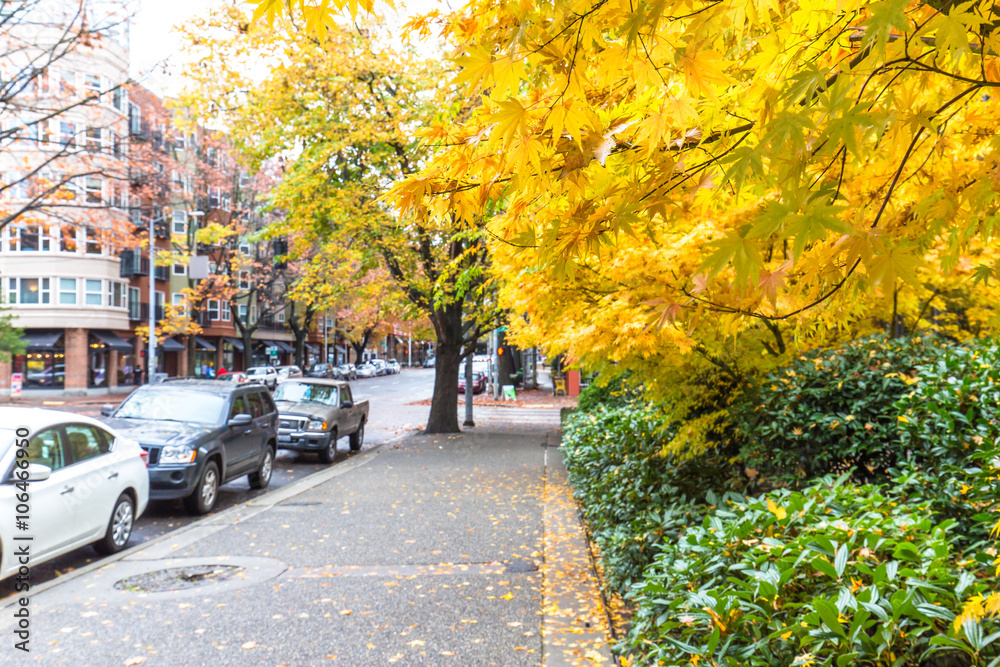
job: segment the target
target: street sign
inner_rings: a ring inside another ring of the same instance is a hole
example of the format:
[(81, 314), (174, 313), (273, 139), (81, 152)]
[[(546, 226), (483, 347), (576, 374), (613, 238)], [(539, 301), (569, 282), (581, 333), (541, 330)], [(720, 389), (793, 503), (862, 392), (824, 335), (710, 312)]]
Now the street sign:
[(21, 373), (13, 373), (11, 376), (11, 381), (10, 398), (19, 398), (21, 395), (23, 381), (23, 377)]
[(508, 330), (508, 327), (504, 326), (496, 328), (498, 329), (495, 330), (499, 332), (504, 332)]
[(278, 349), (276, 346), (272, 346), (267, 348), (267, 353), (268, 351), (269, 356), (276, 357), (278, 354)]

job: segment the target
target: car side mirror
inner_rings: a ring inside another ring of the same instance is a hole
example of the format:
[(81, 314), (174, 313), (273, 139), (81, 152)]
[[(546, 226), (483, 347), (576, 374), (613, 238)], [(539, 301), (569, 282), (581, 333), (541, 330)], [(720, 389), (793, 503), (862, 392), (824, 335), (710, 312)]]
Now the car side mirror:
[(102, 416), (110, 417), (113, 413), (115, 409), (114, 405), (108, 404), (104, 404), (101, 408), (100, 412)]
[(341, 408), (350, 408), (354, 406), (353, 402), (349, 400), (346, 400), (341, 403)]
[(242, 413), (236, 415), (230, 419), (226, 424), (230, 427), (238, 427), (250, 425), (252, 422), (252, 417), (248, 414)]
[(51, 476), (52, 470), (50, 467), (42, 464), (30, 463), (27, 469), (28, 477), (28, 481), (35, 482), (47, 480)]

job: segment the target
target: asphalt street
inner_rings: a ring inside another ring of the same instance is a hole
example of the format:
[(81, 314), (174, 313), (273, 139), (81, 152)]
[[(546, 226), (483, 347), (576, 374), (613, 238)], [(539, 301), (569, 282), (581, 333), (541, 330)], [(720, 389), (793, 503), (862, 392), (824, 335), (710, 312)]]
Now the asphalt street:
[[(412, 402), (430, 398), (433, 392), (434, 369), (404, 369), (401, 374), (351, 381), (356, 400), (369, 400), (369, 422), (366, 429), (364, 449), (368, 449), (423, 426), (426, 422), (429, 407), (406, 405)], [(269, 488), (262, 490), (251, 490), (245, 476), (220, 487), (215, 514), (259, 496), (274, 492), (291, 483), (316, 472), (327, 469), (330, 465), (320, 463), (315, 455), (279, 450)], [(136, 521), (130, 545), (143, 543), (178, 529), (200, 518), (187, 514), (179, 501), (171, 502), (151, 502), (145, 514)], [(91, 547), (84, 547), (32, 568), (33, 583), (37, 585), (100, 559)], [(79, 414), (100, 417), (100, 405), (67, 406), (53, 409), (68, 409)], [(347, 438), (339, 442), (340, 452), (332, 465), (336, 466), (350, 459)], [(14, 594), (14, 579), (8, 579), (0, 583), (0, 600)]]

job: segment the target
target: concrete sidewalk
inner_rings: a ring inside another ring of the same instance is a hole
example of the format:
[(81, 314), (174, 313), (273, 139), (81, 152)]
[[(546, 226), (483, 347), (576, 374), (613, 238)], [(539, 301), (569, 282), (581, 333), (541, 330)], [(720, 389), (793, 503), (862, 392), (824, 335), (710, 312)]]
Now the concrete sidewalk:
[(117, 560), (67, 575), (31, 594), (31, 654), (15, 651), (13, 606), (0, 609), (0, 664), (147, 665), (526, 665), (611, 664), (604, 613), (559, 452), (557, 430), (496, 425), (453, 436), (417, 436), (354, 456), (351, 460), (130, 551)]

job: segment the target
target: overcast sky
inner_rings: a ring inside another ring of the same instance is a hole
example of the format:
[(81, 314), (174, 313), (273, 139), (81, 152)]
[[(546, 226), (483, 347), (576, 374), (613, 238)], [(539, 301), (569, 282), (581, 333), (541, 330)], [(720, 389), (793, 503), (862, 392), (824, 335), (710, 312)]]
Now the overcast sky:
[[(180, 85), (175, 74), (183, 60), (177, 57), (182, 41), (172, 28), (198, 15), (205, 15), (213, 7), (225, 4), (226, 0), (138, 0), (138, 10), (130, 30), (130, 42), (131, 76), (143, 85), (158, 94), (169, 95), (177, 93)], [(395, 0), (396, 6), (402, 8), (401, 13), (406, 15), (428, 11), (444, 0), (405, 0), (405, 4), (400, 0)], [(164, 62), (167, 66), (164, 72)]]

